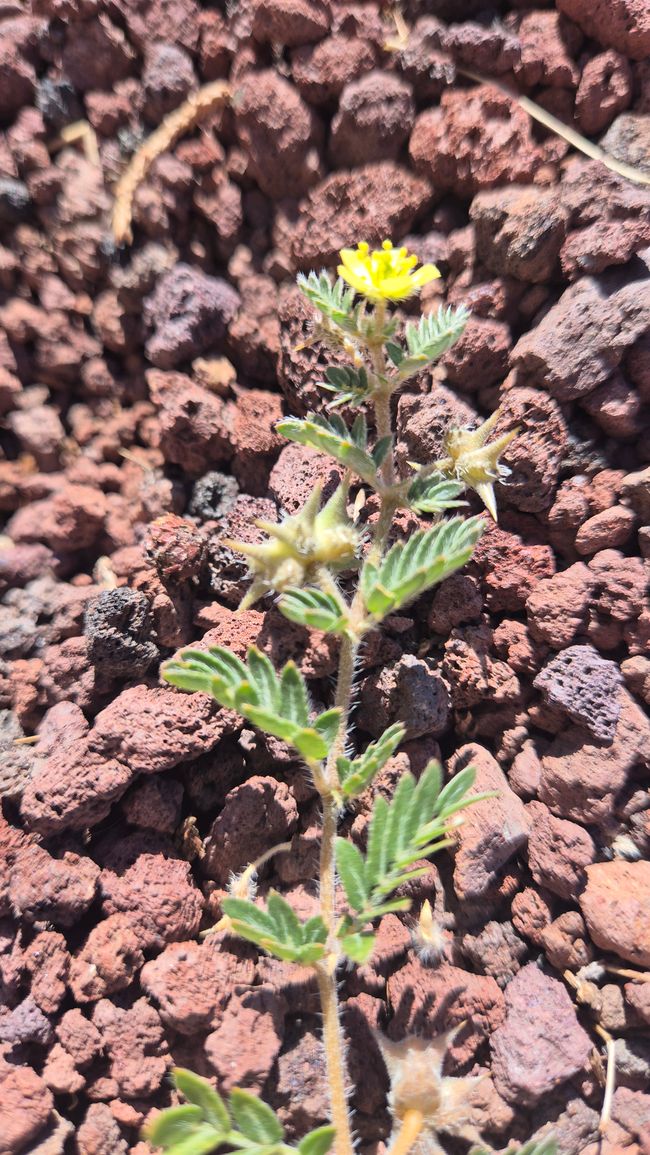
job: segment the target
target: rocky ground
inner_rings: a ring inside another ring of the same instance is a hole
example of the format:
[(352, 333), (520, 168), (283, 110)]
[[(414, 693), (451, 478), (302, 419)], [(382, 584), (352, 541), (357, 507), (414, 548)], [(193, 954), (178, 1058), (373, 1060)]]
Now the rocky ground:
[[(274, 843), (291, 838), (294, 848), (261, 877), (310, 911), (318, 836), (317, 799), (288, 753), (201, 698), (158, 685), (158, 662), (198, 638), (298, 659), (317, 700), (327, 701), (337, 657), (329, 640), (299, 631), (266, 606), (235, 616), (246, 569), (220, 538), (253, 534), (252, 518), (295, 510), (319, 478), (333, 485), (337, 470), (273, 432), (277, 417), (319, 404), (320, 350), (300, 348), (309, 317), (293, 286), (296, 270), (333, 265), (339, 246), (389, 236), (439, 264), (444, 277), (426, 290), (423, 306), (465, 301), (473, 314), (464, 336), (442, 365), (398, 400), (399, 461), (429, 459), (449, 422), (468, 423), (502, 405), (499, 431), (521, 429), (506, 458), (513, 475), (499, 490), (500, 525), (489, 527), (470, 566), (390, 624), (366, 651), (355, 721), (366, 739), (401, 718), (409, 739), (375, 787), (390, 793), (399, 774), (439, 753), (453, 770), (471, 759), (499, 801), (470, 811), (454, 857), (441, 857), (412, 893), (431, 900), (441, 924), (441, 958), (425, 963), (412, 952), (408, 919), (383, 918), (378, 956), (343, 982), (357, 1128), (364, 1151), (387, 1136), (386, 1079), (372, 1030), (431, 1035), (464, 1021), (450, 1055), (450, 1071), (491, 1071), (481, 1106), (486, 1138), (495, 1146), (554, 1127), (565, 1155), (649, 1155), (650, 985), (630, 975), (650, 968), (650, 828), (644, 762), (650, 748), (650, 617), (647, 588), (650, 547), (650, 199), (647, 186), (625, 181), (538, 128), (502, 91), (457, 72), (466, 67), (514, 86), (625, 161), (650, 173), (650, 20), (646, 0), (464, 0), (408, 0), (403, 9), (412, 37), (385, 51), (394, 26), (376, 4), (318, 0), (240, 0), (230, 12), (184, 0), (11, 0), (0, 5), (0, 501), (6, 522), (0, 566), (0, 858), (0, 1153), (145, 1155), (138, 1127), (169, 1096), (165, 1076), (173, 1062), (267, 1094), (296, 1135), (327, 1118), (316, 995), (308, 976), (221, 936), (198, 939), (214, 921), (228, 876)], [(134, 246), (116, 249), (109, 227), (113, 185), (139, 143), (199, 84), (229, 77), (237, 99), (160, 157), (135, 198)], [(607, 1139), (596, 1146), (605, 1053), (596, 1023), (616, 1037), (617, 1087)], [(370, 797), (345, 822), (352, 838), (363, 839)], [(595, 961), (626, 972), (595, 968), (576, 990), (564, 977)]]

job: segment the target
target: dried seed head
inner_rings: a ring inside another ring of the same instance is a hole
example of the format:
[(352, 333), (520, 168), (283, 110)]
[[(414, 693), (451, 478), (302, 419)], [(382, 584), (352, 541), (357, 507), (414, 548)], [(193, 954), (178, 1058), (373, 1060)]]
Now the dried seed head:
[(471, 1129), (471, 1092), (483, 1076), (462, 1078), (443, 1076), (442, 1071), (445, 1056), (460, 1026), (432, 1041), (412, 1036), (398, 1043), (379, 1036), (378, 1040), (390, 1078), (389, 1106), (395, 1118), (402, 1121), (407, 1111), (419, 1111), (424, 1117), (424, 1127), (426, 1131), (435, 1133), (443, 1131), (451, 1135), (467, 1135)]
[(449, 458), (449, 472), (468, 487), (476, 491), (492, 517), (496, 521), (497, 515), (494, 491), (494, 483), (508, 476), (510, 471), (506, 466), (500, 463), (499, 458), (519, 431), (513, 429), (491, 443), (486, 444), (489, 435), (499, 419), (499, 410), (476, 429), (452, 429), (447, 433), (444, 444), (444, 450)]

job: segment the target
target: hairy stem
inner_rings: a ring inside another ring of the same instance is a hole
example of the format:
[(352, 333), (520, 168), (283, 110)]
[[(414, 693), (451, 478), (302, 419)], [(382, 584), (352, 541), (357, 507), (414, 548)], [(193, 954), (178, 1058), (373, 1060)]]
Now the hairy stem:
[(326, 963), (317, 965), (317, 975), (323, 1018), (323, 1036), (326, 1058), (331, 1107), (332, 1123), (336, 1130), (335, 1145), (336, 1155), (353, 1155), (354, 1147), (347, 1101), (345, 1060), (343, 1036), (340, 1020), (335, 968), (330, 967)]
[(424, 1121), (424, 1115), (420, 1110), (410, 1109), (405, 1112), (400, 1129), (394, 1141), (389, 1148), (389, 1155), (407, 1155), (421, 1133)]

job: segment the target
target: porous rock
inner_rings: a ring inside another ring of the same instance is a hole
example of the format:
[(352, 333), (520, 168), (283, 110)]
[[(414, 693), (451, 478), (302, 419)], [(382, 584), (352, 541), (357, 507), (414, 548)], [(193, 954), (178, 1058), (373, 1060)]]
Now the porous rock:
[(558, 0), (558, 8), (567, 16), (574, 20), (584, 32), (605, 47), (612, 47), (634, 60), (642, 60), (650, 54), (650, 15), (644, 0), (594, 0), (590, 3), (585, 0)]
[(554, 816), (542, 803), (535, 801), (526, 806), (530, 822), (528, 845), (528, 861), (531, 872), (536, 882), (561, 898), (569, 900), (576, 898), (586, 883), (585, 869), (596, 859), (596, 849), (593, 839), (582, 826)]
[(236, 985), (247, 985), (253, 982), (255, 967), (245, 948), (235, 953), (226, 949), (217, 936), (213, 935), (200, 943), (190, 941), (167, 945), (161, 954), (143, 967), (140, 978), (143, 989), (157, 1004), (162, 1022), (184, 1035), (191, 1036), (214, 1026)]
[(539, 969), (533, 962), (521, 969), (505, 990), (507, 1019), (492, 1035), (491, 1042), (493, 1075), (497, 1089), (506, 1101), (530, 1106), (581, 1071), (586, 1066), (592, 1045), (588, 1035), (578, 1022), (575, 1007), (563, 983)]
[(100, 879), (103, 909), (107, 915), (127, 914), (142, 948), (162, 947), (165, 943), (190, 939), (197, 933), (203, 912), (203, 895), (193, 881), (189, 863), (179, 859), (167, 858), (161, 853), (142, 853), (133, 863), (120, 873), (105, 869)]
[(89, 907), (96, 896), (99, 869), (92, 859), (67, 851), (59, 858), (55, 858), (42, 846), (31, 844), (20, 849), (15, 856), (12, 866), (9, 885), (9, 895), (14, 912), (29, 922), (49, 921), (59, 926), (73, 926)]
[(269, 197), (276, 199), (301, 196), (323, 176), (319, 147), (323, 137), (323, 128), (315, 113), (305, 102), (294, 87), (273, 69), (248, 74), (237, 89), (235, 114), (238, 137), (248, 157), (251, 173), (262, 191)]
[(371, 674), (362, 685), (357, 720), (359, 725), (375, 737), (379, 736), (390, 722), (398, 720), (406, 727), (406, 735), (409, 740), (429, 734), (439, 736), (449, 727), (451, 706), (448, 688), (438, 672), (424, 660), (405, 653), (395, 666), (387, 666), (377, 673)]
[(351, 237), (362, 236), (372, 247), (388, 237), (397, 240), (409, 231), (416, 218), (431, 205), (432, 191), (429, 182), (392, 161), (380, 161), (347, 171), (333, 173), (312, 189), (300, 206), (299, 220), (293, 234), (292, 253), (296, 267), (309, 270), (323, 265), (330, 266), (336, 264), (340, 249), (349, 245)]
[(617, 664), (602, 658), (591, 645), (572, 645), (563, 650), (549, 662), (535, 678), (534, 686), (541, 691), (546, 702), (561, 709), (577, 724), (583, 726), (598, 740), (610, 743), (613, 739), (621, 709), (617, 692), (622, 680)]
[(650, 279), (624, 284), (602, 278), (585, 277), (568, 289), (535, 327), (521, 337), (512, 351), (512, 361), (526, 377), (527, 383), (545, 388), (560, 401), (568, 401), (589, 393), (605, 381), (618, 366), (626, 352), (646, 329), (650, 320)]
[(161, 277), (153, 294), (145, 300), (144, 317), (154, 331), (146, 346), (147, 354), (153, 364), (162, 369), (170, 369), (201, 354), (221, 340), (240, 303), (239, 295), (225, 280), (204, 274), (199, 268), (180, 262)]
[(140, 946), (140, 938), (127, 915), (119, 913), (104, 919), (94, 926), (82, 948), (72, 959), (69, 975), (69, 985), (78, 1003), (92, 1002), (124, 989), (129, 986), (145, 959)]
[(580, 898), (580, 906), (594, 943), (603, 950), (612, 952), (628, 962), (641, 967), (650, 966), (650, 923), (647, 917), (650, 900), (650, 863), (646, 861), (628, 862), (620, 859), (609, 862), (596, 863), (587, 867), (587, 884)]
[(566, 237), (569, 214), (555, 191), (546, 191), (535, 186), (479, 192), (472, 202), (469, 216), (474, 223), (477, 254), (486, 267), (498, 275), (507, 275), (526, 282), (543, 283), (552, 278), (558, 271), (560, 250)]
[(495, 790), (498, 795), (468, 808), (464, 816), (464, 822), (455, 833), (456, 845), (454, 869), (454, 889), (460, 899), (479, 899), (494, 883), (505, 864), (527, 844), (529, 822), (523, 802), (511, 789), (502, 770), (489, 752), (475, 743), (461, 747), (451, 761), (450, 768), (452, 775), (469, 765), (475, 768), (475, 780), (469, 794)]
[(338, 167), (352, 167), (376, 161), (395, 160), (412, 127), (415, 116), (415, 108), (410, 87), (405, 81), (392, 74), (377, 70), (351, 82), (341, 93), (338, 110), (332, 121), (329, 149), (334, 164)]
[(294, 830), (298, 816), (295, 799), (286, 784), (269, 777), (254, 776), (228, 794), (223, 810), (212, 826), (206, 848), (204, 867), (207, 875), (225, 884), (231, 872), (238, 872), (276, 843), (286, 840)]
[(87, 641), (89, 660), (110, 677), (128, 676), (136, 678), (144, 673), (158, 656), (158, 650), (151, 638), (153, 621), (148, 600), (144, 594), (126, 587), (102, 591), (86, 610), (84, 630)]

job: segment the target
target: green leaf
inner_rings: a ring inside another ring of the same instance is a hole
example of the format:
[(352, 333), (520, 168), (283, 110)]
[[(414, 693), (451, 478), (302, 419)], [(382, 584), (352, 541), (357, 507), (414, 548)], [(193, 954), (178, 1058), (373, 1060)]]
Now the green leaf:
[(339, 940), (343, 951), (347, 957), (357, 964), (363, 965), (371, 957), (375, 943), (375, 936), (369, 932), (356, 932), (356, 933), (341, 935)]
[[(520, 1146), (509, 1146), (503, 1155), (558, 1155), (557, 1141), (552, 1135), (539, 1140), (532, 1140)], [(479, 1147), (472, 1147), (468, 1155), (490, 1155), (486, 1148)]]
[(388, 435), (377, 442), (372, 451), (372, 457), (377, 469), (381, 466), (392, 445), (393, 440), (392, 436)]
[(269, 659), (255, 647), (249, 648), (247, 665), (221, 646), (205, 652), (191, 649), (185, 650), (165, 664), (162, 671), (165, 680), (178, 688), (210, 694), (222, 705), (237, 712), (264, 731), (291, 744), (308, 760), (319, 761), (327, 756), (331, 743), (326, 739), (333, 724), (331, 711), (327, 711), (310, 724), (306, 683), (293, 662), (287, 663), (278, 676)]
[(398, 343), (390, 341), (385, 342), (385, 348), (388, 356), (394, 366), (399, 367), (404, 358), (404, 350)]
[(248, 1139), (257, 1144), (264, 1145), (281, 1143), (284, 1138), (284, 1128), (274, 1111), (258, 1097), (236, 1087), (230, 1094), (230, 1107), (238, 1130)]
[(328, 391), (337, 395), (335, 400), (330, 403), (330, 407), (346, 404), (353, 406), (361, 405), (367, 400), (369, 392), (369, 381), (367, 371), (363, 366), (358, 367), (340, 367), (336, 366), (327, 368), (325, 375), (326, 381), (321, 383), (322, 387)]
[[(220, 1134), (216, 1134), (213, 1128), (208, 1124), (203, 1123), (199, 1125), (194, 1133), (164, 1148), (168, 1155), (208, 1155), (224, 1145), (224, 1137)], [(145, 1137), (149, 1137), (149, 1131), (145, 1127)]]
[(410, 900), (391, 897), (400, 886), (426, 872), (426, 867), (415, 864), (448, 844), (446, 825), (451, 814), (480, 799), (478, 795), (469, 799), (464, 796), (474, 780), (464, 770), (441, 791), (441, 769), (438, 763), (431, 761), (417, 781), (409, 772), (401, 777), (390, 803), (380, 794), (375, 799), (369, 826), (365, 858), (351, 843), (339, 838), (336, 844), (336, 862), (350, 908), (355, 912), (354, 917), (346, 916), (340, 931), (341, 937), (361, 932), (367, 923), (387, 913), (408, 909)]
[(364, 858), (352, 842), (343, 838), (337, 838), (335, 847), (336, 853), (336, 866), (350, 907), (357, 912), (362, 911), (368, 903), (370, 897), (366, 883)]
[(371, 485), (375, 484), (377, 469), (371, 456), (359, 443), (360, 426), (349, 430), (339, 415), (332, 415), (328, 418), (318, 415), (310, 415), (307, 419), (287, 418), (279, 422), (276, 427), (277, 431), (288, 439), (313, 448), (329, 455), (346, 468), (351, 470)]
[(411, 509), (417, 512), (436, 514), (449, 509), (460, 507), (467, 504), (457, 499), (465, 488), (463, 483), (455, 480), (446, 478), (439, 474), (433, 474), (423, 478), (416, 477), (408, 491), (408, 502)]
[(457, 308), (441, 306), (436, 313), (422, 316), (417, 322), (408, 321), (405, 328), (407, 353), (399, 365), (401, 381), (405, 379), (440, 358), (458, 339), (466, 327), (470, 314), (463, 306)]
[[(196, 1134), (197, 1130), (204, 1124), (203, 1113), (199, 1106), (191, 1105), (182, 1105), (168, 1108), (160, 1113), (147, 1128), (147, 1138), (155, 1145), (168, 1149), (178, 1142)], [(213, 1130), (213, 1136), (216, 1142), (217, 1136)]]
[(324, 712), (318, 716), (314, 724), (315, 729), (324, 742), (328, 753), (338, 734), (341, 717), (341, 710), (338, 708), (333, 708)]
[(207, 1081), (189, 1070), (181, 1068), (175, 1068), (172, 1073), (174, 1083), (178, 1091), (191, 1103), (200, 1108), (205, 1122), (210, 1123), (216, 1131), (225, 1133), (230, 1130), (231, 1124), (227, 1108), (222, 1098)]
[(329, 274), (324, 271), (320, 273), (312, 272), (307, 276), (299, 274), (297, 278), (297, 282), (300, 289), (314, 307), (336, 324), (341, 325), (345, 324), (353, 310), (354, 291), (347, 286), (340, 277), (333, 283)]
[(353, 760), (343, 757), (336, 760), (343, 795), (348, 798), (356, 797), (368, 787), (376, 774), (396, 751), (405, 734), (405, 728), (400, 722), (389, 727), (377, 741), (369, 744), (363, 754)]
[(326, 1155), (333, 1143), (335, 1136), (335, 1128), (330, 1125), (324, 1125), (308, 1133), (300, 1142), (298, 1146), (299, 1155)]
[[(415, 532), (406, 543), (397, 543), (389, 551), (380, 566), (369, 573), (362, 572), (362, 590), (367, 610), (378, 620), (403, 606), (463, 566), (470, 558), (486, 524), (481, 516), (466, 519), (454, 518), (426, 530)], [(372, 568), (364, 565), (364, 571)]]
[(329, 633), (338, 634), (345, 632), (347, 621), (336, 598), (315, 588), (306, 589), (292, 588), (285, 591), (278, 600), (278, 607), (286, 618), (306, 627), (322, 630)]
[(293, 961), (308, 965), (323, 957), (327, 931), (325, 924), (320, 916), (316, 916), (302, 923), (286, 900), (272, 890), (268, 896), (266, 910), (248, 900), (229, 897), (223, 900), (222, 908), (226, 916), (231, 920), (233, 931), (249, 942), (285, 961)]

